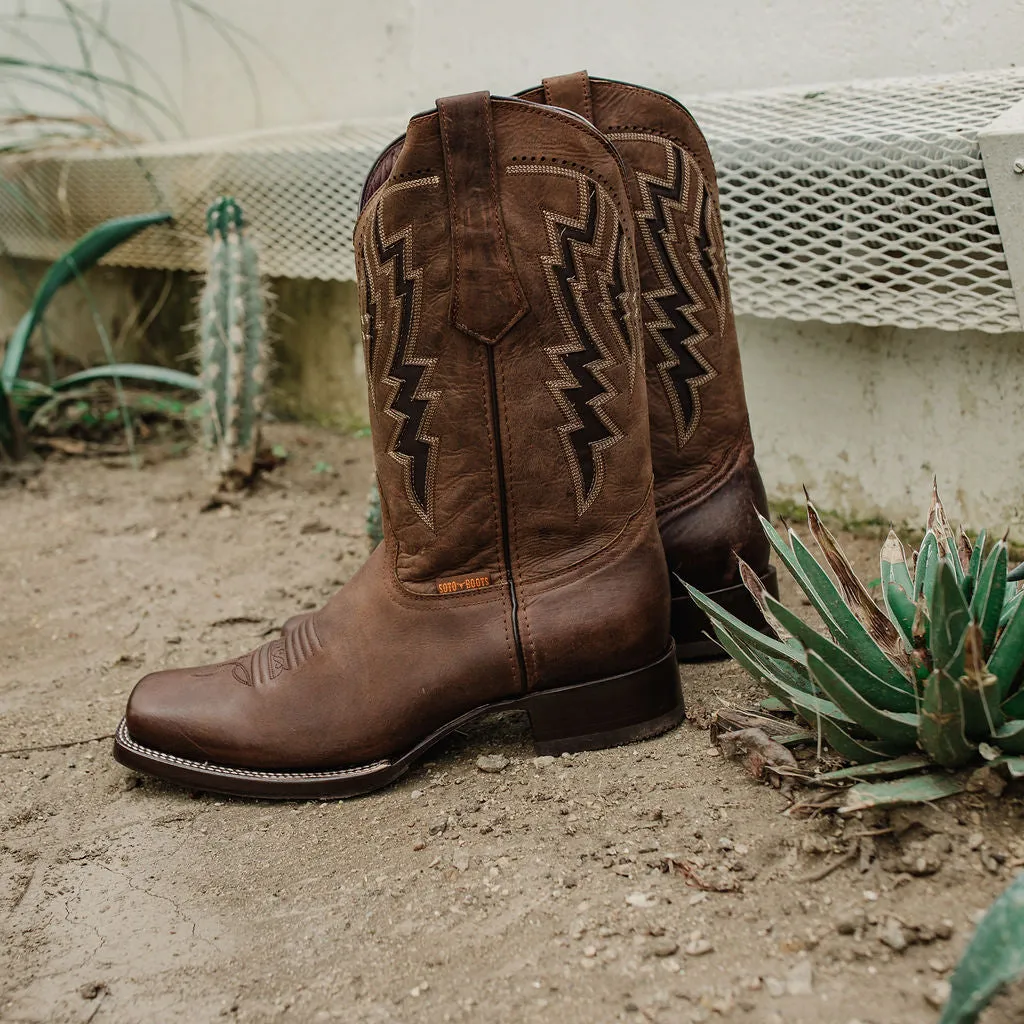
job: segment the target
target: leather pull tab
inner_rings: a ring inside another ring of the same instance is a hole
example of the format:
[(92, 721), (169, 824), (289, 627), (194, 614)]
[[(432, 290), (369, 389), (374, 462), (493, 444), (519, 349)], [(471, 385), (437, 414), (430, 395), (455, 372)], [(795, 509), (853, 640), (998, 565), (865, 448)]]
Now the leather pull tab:
[(594, 120), (592, 98), (588, 73), (584, 70), (579, 72), (542, 79), (542, 83), (546, 104), (575, 112), (593, 124)]
[(511, 260), (498, 195), (498, 182), (490, 94), (479, 92), (436, 100), (444, 154), (446, 187), (451, 221), (453, 268), (452, 294), (449, 313), (452, 324), (467, 334), (489, 344), (496, 344), (529, 308)]

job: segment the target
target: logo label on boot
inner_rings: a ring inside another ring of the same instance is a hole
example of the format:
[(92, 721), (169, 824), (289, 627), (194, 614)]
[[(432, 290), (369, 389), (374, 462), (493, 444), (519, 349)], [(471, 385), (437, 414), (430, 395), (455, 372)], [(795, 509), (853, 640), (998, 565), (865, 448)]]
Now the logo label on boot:
[(458, 579), (438, 581), (437, 586), (439, 594), (451, 594), (487, 588), (492, 583), (488, 574)]
[(665, 148), (666, 173), (664, 179), (638, 170), (636, 176), (643, 204), (637, 212), (638, 225), (660, 286), (643, 292), (646, 329), (664, 358), (656, 366), (673, 413), (677, 444), (680, 449), (691, 439), (700, 422), (702, 412), (701, 389), (718, 375), (700, 347), (711, 336), (710, 323), (721, 333), (727, 290), (724, 268), (724, 243), (708, 185), (694, 157), (660, 136), (630, 132), (609, 134), (612, 141), (655, 143)]

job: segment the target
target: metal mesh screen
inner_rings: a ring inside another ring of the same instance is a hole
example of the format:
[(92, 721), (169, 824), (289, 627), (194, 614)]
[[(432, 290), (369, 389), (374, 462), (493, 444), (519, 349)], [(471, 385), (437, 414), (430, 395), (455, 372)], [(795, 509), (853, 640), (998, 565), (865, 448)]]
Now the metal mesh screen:
[(718, 169), (735, 302), (740, 311), (760, 316), (1000, 332), (1021, 327), (978, 144), (978, 131), (1024, 96), (1024, 71), (1010, 70), (944, 77), (869, 81), (815, 90), (790, 90), (701, 97), (690, 108), (708, 133)]
[[(1021, 328), (976, 133), (1024, 95), (1024, 71), (1010, 70), (948, 77), (868, 81), (824, 88), (710, 95), (695, 98), (689, 106), (708, 135), (718, 170), (736, 311), (768, 317), (1002, 332)], [(83, 232), (108, 217), (163, 207), (175, 212), (175, 228), (153, 228), (107, 258), (120, 265), (197, 270), (203, 265), (205, 206), (223, 192), (238, 197), (262, 244), (265, 267), (271, 276), (348, 280), (354, 276), (351, 240), (362, 181), (378, 153), (404, 128), (403, 120), (320, 126), (172, 144), (150, 144), (123, 151), (76, 151), (46, 158), (8, 158), (1, 167), (7, 184), (0, 192), (0, 242), (15, 255), (52, 260)]]

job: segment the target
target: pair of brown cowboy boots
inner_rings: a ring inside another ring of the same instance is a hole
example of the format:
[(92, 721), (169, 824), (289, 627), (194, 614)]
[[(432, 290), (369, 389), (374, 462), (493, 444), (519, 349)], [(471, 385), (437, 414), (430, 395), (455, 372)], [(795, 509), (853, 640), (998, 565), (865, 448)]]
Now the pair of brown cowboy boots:
[(366, 792), (393, 781), (441, 738), (479, 714), (506, 709), (526, 711), (541, 754), (598, 748), (656, 735), (684, 717), (677, 662), (717, 651), (682, 583), (688, 581), (749, 622), (761, 621), (737, 574), (737, 553), (775, 588), (756, 511), (766, 512), (764, 491), (753, 457), (725, 261), (714, 170), (705, 140), (685, 108), (660, 93), (579, 73), (552, 79), (512, 100), (476, 93), (440, 100), (381, 155), (365, 184), (355, 240), (374, 449), (385, 539), (349, 583), (317, 613), (290, 620), (280, 637), (231, 662), (150, 674), (135, 687), (114, 744), (120, 762), (191, 787), (257, 797), (341, 797)]

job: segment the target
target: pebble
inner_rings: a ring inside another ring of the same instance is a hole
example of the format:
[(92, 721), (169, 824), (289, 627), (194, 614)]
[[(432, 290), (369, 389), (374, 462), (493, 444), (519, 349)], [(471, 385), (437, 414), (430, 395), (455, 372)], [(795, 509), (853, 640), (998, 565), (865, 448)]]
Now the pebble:
[(453, 865), (458, 871), (462, 872), (468, 869), (470, 861), (469, 853), (464, 850), (455, 850), (452, 855), (452, 861)]
[(714, 951), (714, 947), (710, 940), (703, 937), (696, 936), (691, 938), (684, 948), (684, 952), (689, 956), (695, 957), (705, 955)]
[(924, 998), (928, 1005), (935, 1009), (941, 1009), (945, 1004), (949, 998), (951, 989), (950, 983), (945, 980), (940, 980), (932, 983), (923, 994)]
[(813, 970), (810, 960), (801, 960), (788, 972), (786, 980), (786, 991), (791, 995), (810, 995), (813, 991)]
[(853, 935), (864, 925), (866, 917), (864, 910), (858, 907), (853, 908), (849, 908), (839, 913), (836, 918), (836, 930), (841, 935)]
[(645, 948), (645, 955), (653, 957), (662, 958), (670, 957), (678, 951), (680, 945), (675, 941), (666, 937), (660, 937), (649, 940)]
[(503, 771), (509, 764), (509, 760), (506, 756), (499, 754), (491, 754), (487, 755), (482, 755), (477, 758), (476, 765), (480, 771), (488, 773), (495, 773)]
[(649, 908), (655, 906), (658, 902), (656, 897), (652, 895), (639, 892), (629, 893), (625, 898), (625, 902), (630, 906), (636, 908)]
[(879, 929), (878, 934), (878, 940), (896, 952), (902, 952), (908, 947), (909, 943), (902, 924), (895, 917), (889, 917)]
[(542, 755), (534, 758), (533, 761), (533, 765), (539, 769), (544, 769), (555, 763), (556, 759), (553, 755)]

